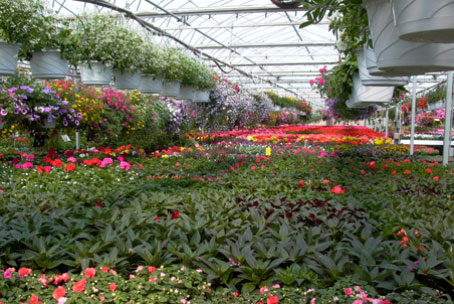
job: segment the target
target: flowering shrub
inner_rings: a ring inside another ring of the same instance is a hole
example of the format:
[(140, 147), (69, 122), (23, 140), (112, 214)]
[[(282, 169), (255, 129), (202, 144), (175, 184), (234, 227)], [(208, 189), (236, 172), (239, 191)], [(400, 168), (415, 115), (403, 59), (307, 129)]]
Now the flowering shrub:
[(71, 108), (69, 104), (69, 101), (52, 89), (39, 83), (35, 83), (23, 76), (17, 75), (3, 83), (0, 88), (0, 120), (5, 124), (10, 125), (14, 124), (20, 128), (29, 131), (35, 131), (41, 129), (45, 122), (49, 122), (56, 121), (60, 127), (76, 127), (80, 125), (81, 119), (81, 113)]

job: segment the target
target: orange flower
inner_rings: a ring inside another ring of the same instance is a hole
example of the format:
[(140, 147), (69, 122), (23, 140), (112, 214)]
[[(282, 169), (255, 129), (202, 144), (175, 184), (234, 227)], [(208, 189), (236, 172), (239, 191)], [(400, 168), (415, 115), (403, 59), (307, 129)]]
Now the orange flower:
[(65, 171), (70, 172), (74, 170), (76, 170), (76, 166), (73, 164), (69, 164), (67, 165), (66, 165), (64, 169)]

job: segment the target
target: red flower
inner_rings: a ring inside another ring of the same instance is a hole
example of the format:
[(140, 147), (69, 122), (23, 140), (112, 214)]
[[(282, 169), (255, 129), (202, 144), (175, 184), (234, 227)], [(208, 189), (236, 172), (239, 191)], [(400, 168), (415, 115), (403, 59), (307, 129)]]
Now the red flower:
[(115, 291), (117, 287), (115, 283), (113, 283), (109, 285), (109, 289), (113, 291)]
[(65, 166), (64, 170), (68, 172), (75, 170), (76, 170), (76, 166), (73, 164), (69, 164)]
[(303, 186), (304, 182), (304, 180), (300, 180), (298, 184), (298, 187), (301, 188)]
[(61, 160), (59, 159), (55, 159), (54, 161), (53, 159), (50, 163), (52, 166), (57, 167), (62, 167), (63, 164)]
[(94, 268), (87, 268), (85, 271), (85, 277), (91, 278), (95, 278), (94, 277), (96, 274), (96, 269)]
[(152, 266), (149, 266), (148, 269), (148, 273), (151, 274), (156, 270), (156, 267)]
[(428, 167), (425, 171), (426, 173), (431, 174), (432, 172), (433, 171), (429, 168)]
[(85, 291), (86, 285), (87, 280), (84, 277), (83, 279), (77, 282), (73, 285), (73, 290), (74, 292), (81, 293), (81, 292)]
[(410, 170), (407, 170), (403, 171), (403, 175), (404, 174), (408, 175), (412, 173), (411, 172)]
[(277, 296), (271, 296), (273, 297), (267, 298), (267, 302), (265, 303), (270, 304), (278, 304), (279, 302), (279, 301)]
[(338, 185), (334, 186), (331, 190), (332, 193), (337, 194), (341, 194), (345, 193), (345, 189), (343, 189), (339, 186)]
[(59, 298), (60, 300), (60, 298), (65, 296), (66, 292), (65, 288), (63, 286), (59, 286), (53, 293), (53, 295), (54, 299), (58, 301)]
[(39, 300), (39, 297), (33, 294), (32, 295), (29, 302), (31, 304), (37, 304)]
[(107, 267), (106, 268), (105, 266), (101, 268), (101, 272), (102, 271), (106, 273), (109, 271)]
[(177, 210), (173, 212), (171, 212), (172, 217), (171, 215), (172, 220), (173, 219), (178, 219), (180, 216), (180, 214), (178, 210)]
[(20, 268), (18, 271), (20, 277), (25, 277), (32, 273), (32, 269), (28, 268)]
[(433, 177), (433, 179), (434, 181), (438, 181), (439, 180), (439, 176), (437, 176)]

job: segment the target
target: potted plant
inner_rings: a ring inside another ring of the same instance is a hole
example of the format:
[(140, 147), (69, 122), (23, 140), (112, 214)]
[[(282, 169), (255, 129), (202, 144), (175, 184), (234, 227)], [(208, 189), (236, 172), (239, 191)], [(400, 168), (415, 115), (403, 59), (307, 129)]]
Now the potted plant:
[(182, 79), (178, 98), (183, 100), (187, 100), (192, 101), (194, 98), (195, 90), (195, 86), (197, 82), (197, 78), (198, 68), (197, 63), (198, 63), (196, 59), (182, 54), (180, 61), (181, 65), (180, 66), (183, 72), (183, 76)]
[(400, 39), (416, 42), (450, 43), (454, 42), (454, 0), (443, 0), (431, 1), (429, 6), (426, 0), (417, 0), (413, 1), (403, 0), (393, 0), (392, 2), (394, 19)]
[(181, 66), (183, 59), (183, 55), (180, 49), (176, 48), (166, 48), (165, 51), (164, 63), (165, 61), (163, 89), (162, 95), (172, 97), (178, 97), (179, 93), (181, 82), (184, 76), (184, 72)]
[(82, 83), (89, 85), (109, 85), (113, 75), (113, 66), (115, 53), (114, 51), (117, 47), (117, 41), (111, 37), (115, 37), (115, 18), (107, 15), (100, 15), (90, 16), (86, 15), (72, 23), (72, 30), (70, 38), (71, 42), (74, 47), (74, 51), (67, 56), (71, 64), (79, 66), (80, 75)]
[(114, 39), (116, 47), (112, 50), (113, 54), (113, 65), (115, 81), (115, 85), (117, 89), (139, 89), (141, 82), (142, 68), (143, 68), (145, 56), (144, 55), (144, 43), (140, 35), (134, 31), (127, 28), (125, 24), (120, 21), (117, 21), (114, 28), (111, 29), (112, 33), (110, 39)]
[(207, 68), (203, 63), (197, 62), (196, 66), (195, 85), (196, 91), (195, 89), (194, 100), (196, 102), (210, 102), (210, 91), (215, 87), (216, 83), (214, 73)]
[(43, 1), (39, 0), (19, 0), (15, 1), (5, 0), (0, 0), (0, 74), (5, 75), (10, 75), (15, 74), (18, 54), (21, 49), (21, 55), (29, 54), (34, 44), (45, 36), (49, 23), (53, 23), (53, 18), (45, 8)]
[(163, 76), (166, 64), (165, 63), (165, 50), (161, 47), (151, 43), (144, 44), (144, 58), (141, 82), (140, 91), (144, 93), (153, 93), (160, 94), (162, 89), (163, 83)]

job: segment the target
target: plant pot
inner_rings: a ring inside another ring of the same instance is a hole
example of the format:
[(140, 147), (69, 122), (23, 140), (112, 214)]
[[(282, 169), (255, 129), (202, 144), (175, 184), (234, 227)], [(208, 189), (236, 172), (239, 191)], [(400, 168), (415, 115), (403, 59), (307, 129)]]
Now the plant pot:
[(123, 73), (119, 71), (115, 70), (114, 72), (115, 82), (115, 86), (116, 88), (121, 90), (128, 89), (139, 89), (141, 82), (141, 72), (131, 73)]
[(360, 78), (363, 85), (368, 86), (405, 86), (408, 82), (408, 77), (394, 77), (374, 76), (370, 74), (368, 69), (364, 50), (361, 50), (356, 53), (357, 54), (359, 73)]
[(410, 42), (400, 39), (396, 27), (395, 29), (392, 13), (392, 3), (388, 0), (366, 0), (365, 3), (369, 19), (369, 26), (372, 36), (377, 63), (378, 68), (388, 73), (399, 75), (415, 75), (430, 72), (450, 70), (454, 70), (454, 44), (444, 44), (420, 43)]
[(184, 100), (192, 101), (194, 98), (195, 92), (195, 88), (189, 86), (185, 86), (183, 85), (179, 87), (181, 88), (180, 89), (178, 98)]
[(353, 81), (353, 90), (351, 98), (354, 104), (363, 104), (367, 106), (378, 104), (388, 103), (391, 102), (394, 91), (394, 86), (366, 86), (362, 85), (361, 81), (358, 75), (355, 75)]
[(351, 97), (346, 103), (347, 107), (351, 109), (364, 108), (369, 106), (368, 104), (360, 103), (356, 103)]
[(20, 45), (16, 44), (9, 44), (1, 40), (0, 41), (0, 75), (13, 75), (16, 71), (18, 53), (21, 47)]
[(392, 0), (392, 7), (394, 20), (400, 39), (416, 42), (454, 43), (454, 0), (442, 0), (430, 1), (429, 5), (427, 0)]
[(47, 129), (51, 129), (56, 127), (56, 120), (54, 119), (50, 121), (47, 119), (45, 119), (43, 123), (43, 127)]
[(181, 83), (182, 82), (176, 81), (164, 81), (163, 83), (163, 87), (161, 95), (171, 97), (178, 97), (180, 89)]
[(36, 52), (32, 54), (32, 58), (30, 62), (31, 71), (34, 78), (41, 79), (61, 79), (65, 78), (68, 72), (69, 66), (69, 62), (61, 57), (59, 50), (48, 50), (41, 52)]
[(104, 63), (98, 62), (90, 62), (90, 64), (86, 63), (79, 64), (81, 82), (87, 85), (103, 85), (107, 86), (110, 84), (113, 74), (112, 69), (106, 67)]
[(201, 102), (205, 103), (210, 101), (210, 90), (196, 90), (194, 96), (194, 102)]
[(141, 92), (150, 94), (153, 93), (160, 94), (162, 90), (163, 86), (163, 80), (154, 75), (143, 75), (141, 79), (140, 90)]

